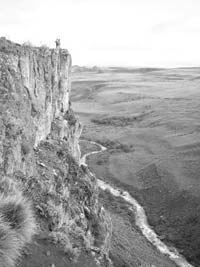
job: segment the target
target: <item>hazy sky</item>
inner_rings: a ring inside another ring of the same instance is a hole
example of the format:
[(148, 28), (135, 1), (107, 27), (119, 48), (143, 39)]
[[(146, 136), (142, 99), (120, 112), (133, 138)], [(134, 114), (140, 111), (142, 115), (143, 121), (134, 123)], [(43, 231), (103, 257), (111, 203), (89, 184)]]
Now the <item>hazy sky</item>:
[(62, 47), (67, 49), (71, 52), (74, 64), (85, 65), (108, 65), (143, 66), (200, 66), (200, 0), (0, 0), (0, 35), (5, 36), (15, 41), (20, 42), (30, 41), (32, 43), (37, 45), (44, 44), (54, 46), (54, 40), (60, 37)]

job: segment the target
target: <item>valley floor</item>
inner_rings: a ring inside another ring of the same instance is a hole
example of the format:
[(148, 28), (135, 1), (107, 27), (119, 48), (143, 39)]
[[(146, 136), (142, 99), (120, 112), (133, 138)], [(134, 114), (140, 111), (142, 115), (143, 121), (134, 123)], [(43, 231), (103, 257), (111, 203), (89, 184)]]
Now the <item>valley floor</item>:
[[(145, 209), (150, 224), (163, 241), (170, 246), (174, 246), (195, 266), (200, 266), (200, 257), (199, 250), (200, 240), (199, 236), (200, 230), (200, 182), (199, 178), (200, 164), (200, 124), (199, 120), (200, 114), (199, 71), (198, 67), (188, 69), (146, 70), (124, 70), (108, 69), (100, 73), (85, 72), (73, 74), (72, 93), (73, 108), (79, 116), (84, 125), (83, 138), (96, 141), (109, 148), (106, 152), (91, 156), (89, 160), (89, 166), (98, 177), (129, 191)], [(157, 256), (153, 258), (148, 256), (150, 262), (144, 260), (144, 254), (148, 255), (145, 242), (133, 227), (131, 222), (126, 217), (119, 206), (114, 204), (116, 200), (111, 201), (104, 196), (102, 200), (105, 206), (110, 210), (114, 229), (114, 238), (110, 255), (117, 258), (118, 266), (146, 266), (174, 266), (159, 263), (155, 260)], [(132, 263), (127, 260), (123, 261), (130, 258)], [(130, 227), (132, 231), (130, 235)]]

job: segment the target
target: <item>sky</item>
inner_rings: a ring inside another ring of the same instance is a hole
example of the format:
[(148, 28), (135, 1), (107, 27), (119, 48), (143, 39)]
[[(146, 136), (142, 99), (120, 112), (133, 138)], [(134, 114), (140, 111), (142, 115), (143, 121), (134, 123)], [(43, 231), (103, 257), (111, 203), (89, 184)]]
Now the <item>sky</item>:
[(30, 42), (34, 45), (47, 45), (51, 47), (55, 46), (55, 39), (60, 38), (62, 47), (67, 48), (72, 55), (73, 64), (82, 65), (116, 66), (151, 67), (169, 67), (200, 66), (200, 0), (0, 0), (0, 35), (8, 38), (19, 43)]

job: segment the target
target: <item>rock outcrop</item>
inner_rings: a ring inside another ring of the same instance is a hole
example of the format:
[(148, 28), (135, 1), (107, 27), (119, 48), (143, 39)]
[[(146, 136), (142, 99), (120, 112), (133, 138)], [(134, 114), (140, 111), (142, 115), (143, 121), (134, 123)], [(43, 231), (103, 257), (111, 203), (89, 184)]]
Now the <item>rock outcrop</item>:
[[(69, 98), (70, 94), (70, 79), (71, 57), (67, 50), (61, 49), (58, 42), (55, 49), (50, 49), (46, 47), (33, 47), (29, 45), (18, 45), (1, 37), (0, 42), (0, 147), (0, 171), (1, 175), (0, 184), (2, 191), (6, 190), (5, 180), (12, 180), (18, 191), (33, 202), (35, 215), (38, 225), (38, 234), (60, 246), (71, 257), (77, 258), (82, 251), (93, 252), (98, 255), (102, 264), (106, 265), (107, 260), (110, 225), (109, 218), (98, 202), (98, 191), (96, 178), (91, 175), (86, 168), (79, 167), (80, 151), (78, 143), (81, 132), (81, 125), (72, 110)], [(15, 194), (15, 189), (13, 191), (9, 194)]]

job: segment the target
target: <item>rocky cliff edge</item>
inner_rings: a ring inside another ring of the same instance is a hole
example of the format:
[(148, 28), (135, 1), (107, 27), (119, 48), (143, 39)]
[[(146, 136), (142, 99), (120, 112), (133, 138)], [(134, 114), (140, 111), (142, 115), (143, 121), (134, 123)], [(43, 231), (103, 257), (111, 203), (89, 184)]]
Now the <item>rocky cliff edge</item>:
[[(1, 174), (0, 185), (0, 191), (4, 201), (8, 201), (4, 197), (17, 199), (19, 195), (23, 205), (27, 202), (28, 207), (32, 210), (30, 216), (34, 213), (34, 220), (36, 230), (32, 228), (30, 245), (23, 240), (20, 250), (9, 264), (14, 267), (19, 262), (19, 254), (22, 254), (21, 261), (21, 266), (48, 266), (52, 263), (56, 266), (109, 266), (108, 254), (111, 231), (110, 220), (104, 209), (99, 205), (96, 178), (88, 172), (87, 168), (79, 166), (80, 152), (78, 143), (81, 132), (81, 125), (71, 109), (70, 96), (70, 79), (71, 57), (67, 50), (61, 49), (59, 42), (54, 50), (46, 47), (34, 47), (26, 44), (20, 45), (0, 37), (0, 170)], [(16, 225), (9, 223), (9, 229), (15, 231), (19, 228), (21, 221), (15, 219)], [(0, 264), (3, 258), (4, 251), (0, 249)], [(29, 222), (23, 221), (27, 229)], [(17, 211), (12, 209), (12, 214), (11, 218)], [(0, 246), (3, 241), (0, 235)], [(22, 213), (26, 220), (27, 214)], [(6, 208), (0, 208), (0, 213)], [(78, 262), (72, 264), (71, 260)]]

